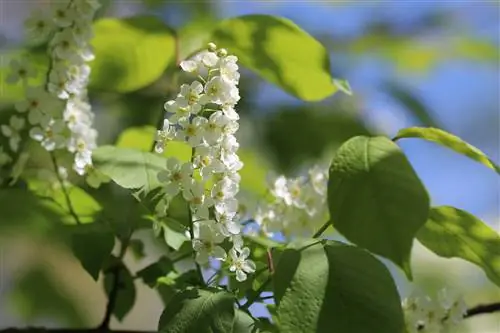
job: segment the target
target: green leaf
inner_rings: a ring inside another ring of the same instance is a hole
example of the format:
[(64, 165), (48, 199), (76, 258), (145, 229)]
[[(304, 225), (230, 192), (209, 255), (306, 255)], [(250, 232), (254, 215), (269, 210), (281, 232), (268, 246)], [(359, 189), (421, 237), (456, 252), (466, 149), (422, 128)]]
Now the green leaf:
[(95, 54), (95, 59), (91, 64), (92, 70), (90, 87), (108, 91), (110, 90), (123, 93), (137, 90), (146, 86), (159, 79), (167, 67), (175, 61), (175, 33), (158, 18), (154, 16), (135, 16), (127, 18), (104, 18), (97, 21), (94, 25), (94, 32), (95, 36), (92, 42)]
[(375, 253), (388, 258), (404, 269), (407, 275), (411, 280), (411, 269), (409, 261), (413, 240), (418, 230), (427, 220), (429, 208), (429, 197), (426, 190), (407, 159), (398, 146), (386, 137), (370, 137), (358, 136), (347, 141), (338, 150), (332, 161), (328, 186), (328, 198), (330, 213), (335, 228), (350, 241)]
[(181, 223), (171, 219), (167, 219), (166, 224), (163, 225), (163, 230), (165, 242), (176, 251), (180, 249), (184, 242), (188, 241), (188, 237), (186, 235)]
[(71, 246), (73, 253), (81, 263), (84, 269), (91, 275), (93, 279), (97, 281), (100, 271), (109, 257), (113, 249), (115, 241), (113, 233), (102, 225), (92, 224), (90, 225), (82, 225), (72, 226), (71, 231)]
[(236, 310), (235, 313), (232, 329), (230, 332), (233, 333), (249, 333), (253, 332), (255, 325), (255, 323), (253, 319), (245, 312), (240, 310)]
[(471, 214), (462, 210), (453, 207), (445, 206), (431, 208), (428, 221), (419, 231), (416, 238), (425, 246), (436, 254), (446, 258), (461, 258), (477, 265), (482, 268), (490, 280), (500, 287), (500, 235), (483, 222)]
[(500, 167), (485, 155), (482, 151), (466, 142), (454, 135), (438, 128), (412, 127), (400, 130), (394, 139), (395, 141), (404, 138), (419, 138), (434, 142), (450, 149), (456, 152), (466, 156), (494, 170), (500, 174)]
[[(115, 306), (113, 312), (114, 316), (121, 322), (133, 307), (135, 303), (136, 297), (136, 290), (133, 278), (129, 270), (121, 262), (120, 265), (118, 279), (118, 290), (117, 290)], [(105, 290), (108, 298), (114, 284), (114, 280), (115, 274), (106, 274), (104, 281)]]
[(163, 255), (158, 261), (152, 264), (137, 272), (136, 275), (144, 281), (144, 283), (153, 288), (157, 285), (158, 278), (165, 276), (174, 269), (172, 261)]
[(326, 332), (372, 333), (375, 326), (377, 332), (392, 333), (401, 333), (403, 329), (403, 315), (397, 288), (387, 268), (379, 261), (367, 252), (359, 248), (341, 243), (331, 241), (323, 245), (321, 241), (306, 242), (302, 247), (291, 246), (283, 253), (277, 267), (274, 279), (277, 310), (281, 330), (288, 333), (301, 332)]
[(389, 94), (397, 101), (401, 104), (420, 121), (423, 125), (428, 126), (437, 127), (439, 126), (437, 122), (424, 104), (412, 94), (412, 92), (406, 89), (399, 84), (393, 83), (386, 83), (386, 89)]
[(265, 79), (277, 85), (289, 93), (304, 100), (311, 101), (321, 100), (335, 93), (339, 88), (332, 77), (330, 71), (329, 55), (323, 45), (293, 22), (285, 18), (266, 15), (247, 15), (223, 20), (215, 27), (210, 40), (214, 42), (220, 47), (227, 48), (228, 52), (237, 56), (241, 64), (254, 71)]
[(133, 255), (136, 260), (140, 260), (144, 258), (146, 255), (144, 249), (145, 246), (144, 245), (143, 241), (139, 239), (131, 239), (129, 243), (129, 247)]
[(160, 156), (155, 154), (136, 150), (111, 146), (102, 146), (93, 151), (93, 160), (95, 167), (105, 175), (112, 179), (116, 183), (122, 187), (129, 189), (140, 189), (147, 193), (160, 186), (157, 176), (158, 172), (164, 169), (166, 164), (166, 160)]
[(233, 295), (224, 291), (212, 291), (197, 289), (193, 289), (183, 291), (175, 295), (169, 303), (161, 315), (158, 328), (160, 332), (167, 333), (201, 333), (208, 332), (212, 333), (223, 332), (232, 332), (233, 324), (235, 316), (234, 304), (235, 300)]

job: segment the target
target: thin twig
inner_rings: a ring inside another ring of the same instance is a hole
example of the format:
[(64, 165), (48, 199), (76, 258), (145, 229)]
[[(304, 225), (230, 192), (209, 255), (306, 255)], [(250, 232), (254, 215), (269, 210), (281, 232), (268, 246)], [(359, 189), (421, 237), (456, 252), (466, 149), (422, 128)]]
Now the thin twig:
[(265, 290), (271, 281), (271, 278), (268, 278), (255, 292), (248, 298), (246, 303), (242, 305), (241, 309), (243, 310), (247, 310), (259, 297), (260, 299), (260, 294), (265, 291)]
[(317, 238), (321, 236), (326, 229), (330, 226), (331, 223), (332, 222), (328, 221), (311, 237), (316, 238)]
[(59, 173), (59, 166), (56, 158), (54, 153), (52, 151), (50, 154), (51, 158), (55, 171), (56, 177), (60, 185), (68, 207), (69, 212), (75, 220), (77, 224), (82, 224), (77, 214), (74, 209), (70, 199), (69, 194), (62, 178)]
[(500, 302), (495, 302), (497, 303), (485, 304), (481, 304), (471, 308), (467, 310), (466, 314), (465, 314), (464, 318), (469, 318), (477, 315), (484, 314), (488, 314), (498, 312), (500, 312)]

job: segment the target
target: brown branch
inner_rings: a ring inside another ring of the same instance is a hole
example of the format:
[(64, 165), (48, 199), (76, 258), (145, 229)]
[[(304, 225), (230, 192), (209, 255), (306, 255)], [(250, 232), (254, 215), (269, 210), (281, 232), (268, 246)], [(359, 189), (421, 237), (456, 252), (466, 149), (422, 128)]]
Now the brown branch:
[(464, 317), (465, 318), (469, 318), (477, 315), (484, 314), (488, 314), (498, 312), (500, 312), (500, 302), (496, 302), (498, 303), (485, 304), (481, 304), (471, 308), (467, 310), (467, 312)]

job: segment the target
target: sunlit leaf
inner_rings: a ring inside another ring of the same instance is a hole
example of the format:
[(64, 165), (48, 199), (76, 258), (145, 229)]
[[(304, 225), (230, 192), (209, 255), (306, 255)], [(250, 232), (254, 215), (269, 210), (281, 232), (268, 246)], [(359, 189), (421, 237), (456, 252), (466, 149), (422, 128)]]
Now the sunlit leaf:
[(492, 229), (487, 225), (473, 215), (457, 208), (446, 206), (439, 206), (431, 209), (428, 221), (420, 230), (417, 235), (418, 240), (429, 249), (438, 255), (447, 258), (460, 258), (466, 260), (475, 264), (482, 268), (490, 280), (500, 287), (500, 234)]
[(175, 39), (173, 31), (158, 18), (154, 16), (135, 16), (127, 18), (104, 18), (97, 21), (94, 25), (94, 32), (95, 36), (92, 42), (95, 54), (95, 59), (91, 64), (92, 70), (90, 87), (108, 91), (129, 92), (145, 87), (158, 79), (169, 65), (174, 63), (175, 57)]
[(350, 241), (375, 253), (384, 256), (403, 268), (408, 277), (411, 278), (411, 269), (409, 263), (410, 253), (414, 238), (418, 230), (426, 221), (429, 209), (429, 197), (426, 190), (404, 154), (395, 143), (384, 137), (365, 137), (359, 136), (349, 140), (340, 147), (333, 159), (331, 164), (328, 188), (328, 198), (330, 213), (335, 228)]
[(321, 100), (333, 94), (339, 89), (331, 75), (328, 51), (317, 40), (291, 21), (281, 17), (265, 15), (246, 15), (224, 20), (215, 27), (210, 40), (214, 42), (220, 47), (227, 48), (230, 54), (238, 56), (241, 64), (251, 69), (264, 78), (277, 85), (289, 93), (304, 100), (313, 101)]
[(404, 138), (419, 138), (434, 142), (455, 151), (456, 152), (466, 156), (494, 170), (500, 174), (500, 167), (497, 165), (480, 150), (456, 136), (443, 130), (435, 128), (411, 127), (400, 130), (394, 139), (397, 140)]

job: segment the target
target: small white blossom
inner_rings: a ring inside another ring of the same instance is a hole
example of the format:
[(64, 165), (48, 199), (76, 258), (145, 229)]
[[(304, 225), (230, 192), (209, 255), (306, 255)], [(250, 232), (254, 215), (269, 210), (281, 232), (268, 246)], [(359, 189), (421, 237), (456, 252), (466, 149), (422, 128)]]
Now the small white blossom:
[(232, 261), (229, 271), (236, 272), (236, 277), (237, 281), (241, 282), (246, 280), (248, 274), (254, 273), (256, 269), (256, 265), (252, 260), (248, 259), (250, 252), (249, 248), (246, 247), (241, 250), (239, 254), (237, 250), (233, 248), (230, 250), (230, 254)]
[(40, 43), (46, 41), (49, 36), (55, 27), (52, 18), (47, 15), (41, 15), (38, 11), (32, 13), (31, 17), (26, 20), (25, 25), (28, 40), (34, 43)]
[(208, 122), (206, 118), (202, 117), (194, 117), (191, 122), (187, 119), (182, 119), (179, 123), (182, 127), (178, 134), (180, 138), (185, 138), (189, 144), (193, 147), (200, 145), (203, 141), (205, 125)]
[(71, 29), (66, 29), (57, 33), (56, 33), (54, 37), (51, 41), (51, 45), (53, 46), (53, 52), (56, 57), (60, 59), (67, 60), (72, 59), (75, 55), (75, 51), (77, 48), (77, 42), (73, 33)]
[(209, 207), (213, 206), (213, 201), (210, 197), (206, 195), (205, 190), (205, 184), (198, 182), (193, 179), (189, 185), (184, 188), (183, 192), (183, 196), (185, 200), (189, 203), (191, 208), (196, 215), (201, 218), (209, 218)]
[(155, 147), (155, 151), (158, 153), (163, 153), (165, 145), (170, 141), (174, 139), (176, 135), (176, 131), (174, 127), (169, 125), (171, 124), (170, 123), (168, 119), (164, 119), (163, 125), (162, 129), (157, 131), (155, 140), (156, 142)]
[(25, 82), (31, 78), (35, 78), (37, 73), (35, 69), (31, 63), (26, 59), (12, 59), (9, 64), (10, 71), (6, 79), (6, 83), (11, 84), (15, 84), (20, 81)]
[(2, 133), (5, 137), (9, 138), (9, 146), (13, 152), (17, 152), (19, 148), (19, 143), (21, 142), (21, 138), (20, 131), (24, 128), (25, 124), (25, 119), (15, 116), (11, 116), (9, 121), (9, 125), (1, 125), (1, 129)]
[(220, 232), (219, 228), (215, 221), (211, 220), (205, 220), (193, 223), (193, 231), (194, 235), (193, 244), (193, 248), (196, 252), (196, 262), (202, 265), (207, 264), (210, 256), (211, 256), (220, 261), (226, 261), (227, 255), (222, 247), (218, 245), (225, 239), (224, 235)]
[(158, 180), (163, 183), (165, 183), (165, 191), (167, 195), (171, 197), (176, 196), (180, 192), (182, 187), (190, 186), (191, 177), (193, 170), (192, 165), (188, 163), (181, 164), (180, 161), (175, 158), (168, 158), (166, 164), (166, 169), (159, 172), (158, 176)]
[(54, 5), (53, 10), (53, 18), (54, 22), (58, 27), (65, 28), (70, 27), (77, 18), (76, 13), (72, 6), (68, 6), (67, 2), (61, 2)]
[(30, 137), (36, 141), (39, 141), (44, 148), (48, 151), (52, 151), (56, 149), (61, 148), (66, 144), (66, 138), (62, 134), (65, 127), (64, 121), (60, 120), (54, 120), (49, 117), (42, 120), (40, 124), (41, 127), (33, 127), (30, 131)]

